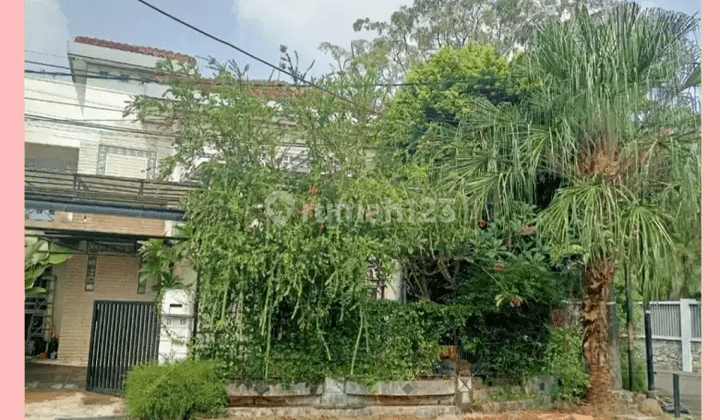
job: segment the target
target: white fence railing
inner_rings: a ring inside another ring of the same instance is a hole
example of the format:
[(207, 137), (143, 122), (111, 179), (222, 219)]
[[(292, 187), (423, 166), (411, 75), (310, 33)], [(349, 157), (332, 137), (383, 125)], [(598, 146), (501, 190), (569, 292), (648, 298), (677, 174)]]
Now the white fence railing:
[[(692, 372), (692, 342), (701, 342), (701, 302), (696, 300), (682, 299), (678, 301), (670, 301), (650, 302), (649, 306), (652, 334), (653, 339), (680, 341), (682, 346), (682, 359), (683, 371)], [(644, 316), (636, 328), (638, 338), (644, 338)]]

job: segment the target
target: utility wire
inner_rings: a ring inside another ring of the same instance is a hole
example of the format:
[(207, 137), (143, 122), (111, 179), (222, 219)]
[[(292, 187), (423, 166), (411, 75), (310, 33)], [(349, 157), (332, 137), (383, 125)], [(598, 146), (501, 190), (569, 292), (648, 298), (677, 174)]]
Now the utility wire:
[[(264, 60), (228, 42), (214, 36), (168, 13), (158, 8), (143, 0), (137, 0), (141, 3), (175, 21), (218, 42), (230, 47), (272, 68), (306, 84), (338, 98), (360, 108), (362, 106), (347, 98), (337, 94), (323, 87), (302, 78)], [(368, 111), (375, 113), (372, 109)]]
[[(83, 70), (80, 73), (76, 74), (65, 72), (66, 73), (47, 71), (44, 69), (39, 70), (33, 69), (25, 69), (25, 73), (50, 75), (59, 76), (73, 76), (104, 79), (117, 79), (125, 81), (129, 80), (150, 83), (160, 83), (157, 80), (127, 77), (117, 76), (112, 76), (106, 72), (97, 71)], [(72, 68), (58, 65), (30, 60), (24, 60), (25, 63), (55, 68), (72, 71)], [(92, 77), (94, 76), (100, 76), (98, 77)]]
[(160, 83), (153, 80), (141, 79), (133, 78), (129, 77), (105, 75), (83, 74), (78, 74), (74, 75), (73, 73), (61, 72), (48, 71), (40, 70), (32, 70), (26, 69), (24, 73), (45, 75), (52, 76), (62, 76), (73, 77), (71, 76), (83, 77), (93, 79), (119, 80), (122, 81), (134, 81), (150, 83)]
[[(82, 77), (86, 77), (87, 74), (99, 75), (106, 79), (119, 78), (116, 76), (111, 76), (106, 72), (104, 73), (100, 71), (83, 70), (76, 76)], [(68, 70), (72, 71), (72, 68), (67, 66), (60, 66), (56, 64), (45, 63), (38, 61), (29, 60), (25, 60), (26, 63), (41, 66), (51, 67), (59, 69)], [(38, 70), (28, 69), (24, 70), (29, 73), (44, 72), (45, 69)], [(120, 77), (120, 79), (125, 80), (130, 80), (145, 81), (142, 79), (137, 79), (126, 77)], [(72, 76), (74, 73), (57, 73), (60, 75), (65, 75)], [(46, 71), (45, 74), (49, 74)]]
[[(148, 135), (160, 137), (165, 137), (175, 140), (180, 136), (177, 136), (144, 130), (89, 123), (84, 120), (57, 118), (47, 116), (30, 114), (25, 114), (25, 118), (30, 121), (54, 123), (59, 124), (87, 128), (94, 128), (126, 133)], [(277, 146), (282, 148), (291, 147), (301, 147), (310, 148), (307, 144), (299, 142), (284, 142), (277, 145)], [(389, 150), (393, 148), (374, 146), (376, 147), (367, 147), (368, 150)]]
[(58, 68), (62, 69), (71, 70), (71, 68), (67, 66), (62, 66), (54, 64), (39, 62), (31, 60), (24, 60), (25, 63), (40, 65), (50, 67)]
[(69, 58), (67, 56), (59, 55), (45, 52), (30, 50), (24, 50), (24, 52), (29, 53), (43, 55), (61, 58), (65, 59)]
[(25, 63), (50, 67), (71, 71), (69, 72), (48, 71), (44, 69), (36, 70), (38, 69), (25, 69), (25, 73), (49, 75), (54, 76), (73, 76), (90, 78), (95, 79), (102, 79), (126, 81), (136, 81), (146, 83), (161, 83), (156, 80), (137, 78), (118, 76), (113, 76), (105, 72), (84, 70), (80, 73), (73, 75), (71, 67), (57, 65), (29, 60), (25, 60)]
[[(393, 87), (416, 86), (428, 86), (445, 85), (453, 83), (470, 83), (482, 81), (497, 81), (501, 78), (487, 77), (481, 77), (456, 78), (447, 78), (440, 81), (410, 82), (403, 82), (387, 84), (378, 83), (362, 84), (351, 86), (347, 88), (360, 87), (367, 87), (371, 86), (380, 87)], [(26, 70), (26, 72), (31, 73), (65, 76), (72, 76), (72, 73), (61, 73), (45, 72), (34, 70)], [(25, 60), (26, 63), (71, 70), (69, 67), (66, 67), (28, 60)], [(248, 83), (254, 86), (263, 86), (267, 87), (280, 86), (276, 83), (260, 82), (255, 81), (249, 81)], [(99, 77), (105, 79), (115, 79), (139, 81), (147, 81), (147, 80), (128, 78), (123, 78), (108, 75)], [(90, 73), (99, 74), (99, 72), (88, 72)]]
[[(111, 104), (109, 105), (105, 102), (101, 102), (86, 100), (83, 101), (83, 105), (79, 103), (79, 98), (75, 97), (70, 97), (55, 93), (41, 91), (41, 90), (26, 89), (26, 94), (30, 93), (50, 96), (54, 99), (44, 99), (40, 97), (25, 97), (24, 99), (36, 101), (50, 101), (50, 103), (55, 103), (83, 108), (90, 107), (111, 111), (125, 111), (126, 107), (115, 107)], [(67, 100), (72, 102), (58, 102), (61, 100)], [(129, 104), (129, 101), (125, 102)]]
[(146, 130), (136, 129), (105, 125), (88, 122), (84, 122), (83, 120), (72, 120), (41, 116), (26, 114), (25, 119), (32, 121), (49, 122), (80, 127), (101, 129), (118, 132), (147, 135), (170, 138), (175, 139), (176, 137), (171, 135), (148, 131)]
[(125, 110), (122, 108), (114, 108), (100, 107), (89, 105), (80, 105), (80, 104), (56, 101), (46, 99), (32, 98), (25, 97), (24, 99), (27, 100), (43, 102), (58, 104), (78, 107), (95, 109), (111, 111), (118, 111), (122, 112)]

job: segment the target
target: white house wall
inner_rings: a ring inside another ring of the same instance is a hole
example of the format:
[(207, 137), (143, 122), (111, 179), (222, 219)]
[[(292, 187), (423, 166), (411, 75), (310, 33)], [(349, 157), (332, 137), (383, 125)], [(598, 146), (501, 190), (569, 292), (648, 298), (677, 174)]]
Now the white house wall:
[[(158, 162), (172, 154), (172, 139), (169, 135), (153, 131), (146, 125), (133, 121), (132, 117), (123, 118), (123, 111), (132, 99), (132, 94), (89, 86), (80, 86), (68, 81), (56, 81), (39, 78), (26, 78), (25, 83), (26, 142), (75, 148), (79, 150), (78, 163), (78, 172), (86, 174), (103, 174), (107, 171), (119, 176), (124, 168), (116, 166), (111, 172), (106, 166), (109, 156), (111, 162), (122, 163), (145, 161), (151, 170), (140, 173), (133, 165), (123, 176), (150, 178), (155, 176)], [(77, 122), (95, 125), (100, 127), (77, 126)], [(51, 118), (58, 121), (37, 120), (36, 118)], [(136, 132), (118, 131), (128, 129)]]

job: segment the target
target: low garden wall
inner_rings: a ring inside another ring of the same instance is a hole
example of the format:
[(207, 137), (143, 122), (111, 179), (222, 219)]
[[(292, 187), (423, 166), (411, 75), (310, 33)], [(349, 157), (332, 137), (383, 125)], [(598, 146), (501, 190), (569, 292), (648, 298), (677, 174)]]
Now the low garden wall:
[(447, 379), (382, 382), (371, 388), (352, 381), (343, 381), (327, 378), (320, 384), (270, 384), (262, 382), (251, 382), (231, 379), (228, 384), (228, 406), (232, 408), (243, 407), (284, 407), (299, 406), (329, 409), (357, 409), (372, 406), (444, 406), (463, 407), (471, 404), (473, 395), (473, 382), (471, 377), (452, 377)]

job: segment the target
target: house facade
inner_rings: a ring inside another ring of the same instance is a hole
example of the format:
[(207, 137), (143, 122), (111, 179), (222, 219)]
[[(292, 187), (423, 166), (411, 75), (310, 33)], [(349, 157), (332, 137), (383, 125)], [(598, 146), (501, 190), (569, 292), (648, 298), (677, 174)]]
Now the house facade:
[[(158, 163), (173, 152), (172, 136), (146, 124), (133, 121), (132, 116), (124, 117), (122, 112), (135, 95), (161, 96), (166, 87), (155, 81), (155, 64), (165, 56), (178, 60), (195, 62), (192, 57), (152, 48), (143, 48), (82, 37), (68, 43), (68, 58), (72, 74), (72, 79), (53, 79), (46, 76), (28, 75), (25, 79), (25, 146), (26, 192), (35, 186), (34, 180), (47, 184), (71, 177), (82, 182), (89, 182), (82, 176), (91, 177), (93, 182), (106, 182), (116, 190), (132, 184), (130, 180), (153, 180), (157, 178)], [(58, 363), (85, 365), (88, 361), (94, 301), (154, 301), (152, 286), (140, 283), (138, 247), (144, 239), (172, 237), (174, 222), (160, 218), (132, 217), (101, 211), (67, 211), (26, 206), (25, 223), (26, 233), (57, 242), (75, 250), (75, 254), (64, 263), (56, 266), (39, 280), (48, 290), (47, 295), (26, 299), (26, 353), (36, 354), (45, 350), (52, 337), (58, 340), (56, 356)]]
[[(156, 202), (159, 196), (147, 197), (150, 190), (177, 202), (177, 185), (191, 174), (178, 170), (173, 173), (170, 184), (158, 182), (159, 163), (173, 153), (173, 134), (148, 123), (136, 122), (132, 116), (124, 116), (124, 111), (135, 95), (161, 97), (167, 88), (155, 74), (155, 65), (167, 56), (179, 63), (195, 64), (193, 57), (160, 49), (142, 47), (78, 36), (68, 44), (68, 58), (72, 77), (62, 79), (39, 75), (25, 75), (25, 100), (26, 234), (57, 242), (76, 251), (65, 263), (55, 266), (38, 281), (49, 291), (45, 296), (31, 296), (26, 299), (26, 353), (33, 356), (45, 351), (60, 364), (88, 365), (100, 302), (153, 302), (156, 297), (151, 285), (141, 283), (139, 248), (143, 241), (152, 238), (172, 240), (178, 218), (163, 217), (162, 209), (133, 208), (132, 195), (139, 201)], [(284, 169), (308, 173), (310, 169), (304, 159), (307, 151), (300, 141), (282, 148), (279, 162)], [(252, 87), (252, 92), (273, 101), (285, 92), (262, 83)], [(399, 277), (394, 283), (374, 292), (381, 298), (399, 299), (401, 295)], [(69, 200), (54, 202), (51, 194), (42, 195), (43, 188), (49, 185), (60, 196), (68, 193)], [(28, 205), (28, 191), (38, 191), (44, 199), (40, 205)], [(193, 282), (194, 272), (179, 268), (185, 278)], [(54, 337), (58, 340), (56, 356), (48, 344)], [(123, 203), (112, 202), (115, 192), (125, 196)]]

